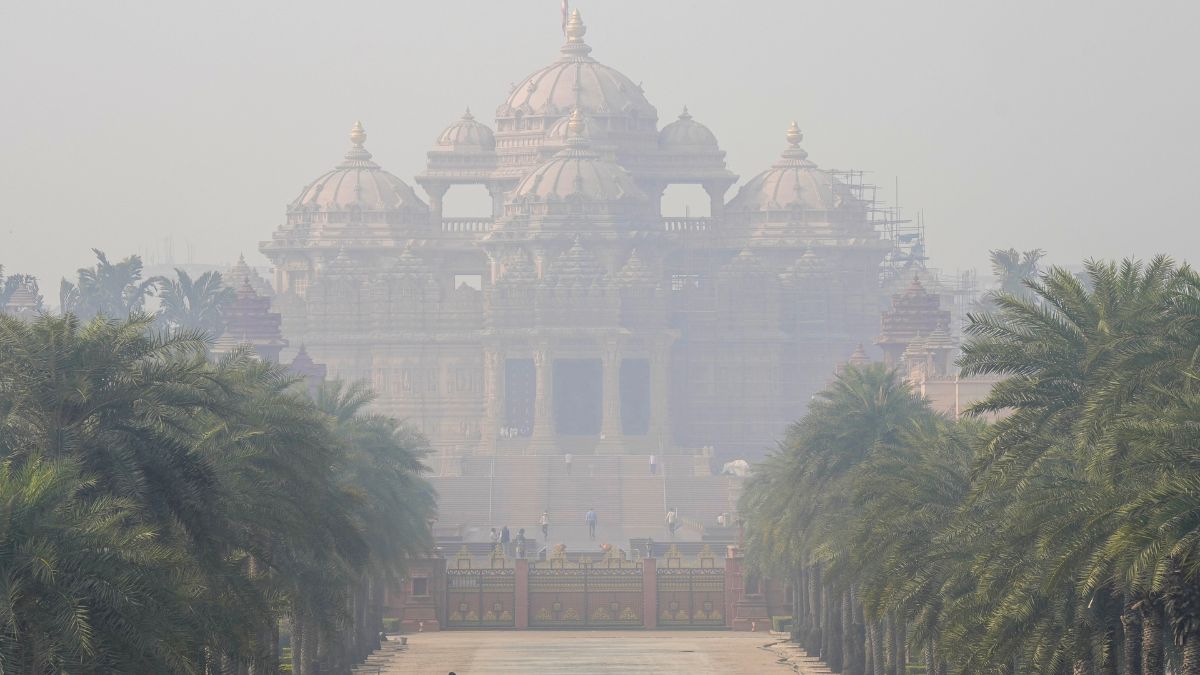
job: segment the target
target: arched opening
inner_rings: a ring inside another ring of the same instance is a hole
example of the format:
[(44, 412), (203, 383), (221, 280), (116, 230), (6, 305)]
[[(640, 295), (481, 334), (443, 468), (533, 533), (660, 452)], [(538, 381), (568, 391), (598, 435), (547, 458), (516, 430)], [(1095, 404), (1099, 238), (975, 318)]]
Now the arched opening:
[(711, 216), (711, 201), (708, 194), (701, 185), (693, 184), (672, 184), (667, 187), (663, 194), (661, 204), (661, 212), (664, 217), (677, 218), (691, 217), (696, 218)]
[(444, 218), (484, 218), (491, 219), (493, 215), (493, 200), (486, 186), (477, 184), (473, 185), (452, 185), (443, 198), (443, 209), (442, 214)]

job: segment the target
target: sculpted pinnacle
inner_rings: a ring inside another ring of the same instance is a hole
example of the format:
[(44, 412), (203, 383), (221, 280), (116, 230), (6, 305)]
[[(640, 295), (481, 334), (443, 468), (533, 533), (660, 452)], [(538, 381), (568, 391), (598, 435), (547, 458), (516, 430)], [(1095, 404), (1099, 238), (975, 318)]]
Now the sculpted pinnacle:
[(357, 148), (361, 148), (366, 139), (366, 134), (361, 121), (356, 121), (350, 133), (350, 139), (353, 145)]
[(583, 38), (587, 31), (586, 27), (582, 20), (579, 10), (575, 8), (566, 24), (565, 31), (567, 39), (562, 49), (563, 54), (569, 56), (586, 56), (592, 49), (584, 42)]
[(786, 137), (788, 142), (791, 147), (798, 147), (803, 140), (803, 135), (798, 126), (797, 122), (792, 121), (787, 131)]

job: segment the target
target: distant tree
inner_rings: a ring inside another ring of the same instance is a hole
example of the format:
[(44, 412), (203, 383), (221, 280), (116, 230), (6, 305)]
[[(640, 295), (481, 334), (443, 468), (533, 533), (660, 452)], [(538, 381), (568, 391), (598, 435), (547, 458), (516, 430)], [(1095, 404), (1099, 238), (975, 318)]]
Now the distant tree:
[(97, 258), (97, 265), (93, 268), (79, 268), (76, 283), (63, 280), (60, 287), (60, 306), (63, 312), (73, 314), (85, 319), (100, 315), (118, 319), (123, 319), (142, 310), (147, 297), (153, 295), (154, 289), (165, 281), (162, 277), (143, 278), (143, 264), (140, 256), (132, 255), (116, 263), (110, 262), (105, 253), (97, 249), (92, 249)]
[(235, 298), (234, 290), (224, 285), (221, 274), (215, 271), (206, 272), (194, 279), (183, 269), (176, 269), (176, 279), (163, 279), (159, 286), (159, 297), (162, 302), (158, 317), (159, 322), (171, 330), (199, 330), (214, 338), (220, 337), (224, 330), (223, 308)]
[(1039, 263), (1046, 253), (1040, 249), (1035, 249), (1023, 252), (1018, 251), (1014, 248), (1004, 250), (996, 249), (989, 252), (993, 274), (999, 285), (998, 292), (1012, 295), (1023, 296), (1027, 294), (1026, 282), (1036, 279), (1039, 270)]
[(40, 294), (36, 277), (26, 274), (14, 274), (7, 277), (4, 276), (4, 268), (0, 264), (0, 309), (6, 306), (15, 291), (23, 284), (29, 287), (33, 292), (37, 300), (37, 307), (40, 311), (42, 303), (42, 298)]

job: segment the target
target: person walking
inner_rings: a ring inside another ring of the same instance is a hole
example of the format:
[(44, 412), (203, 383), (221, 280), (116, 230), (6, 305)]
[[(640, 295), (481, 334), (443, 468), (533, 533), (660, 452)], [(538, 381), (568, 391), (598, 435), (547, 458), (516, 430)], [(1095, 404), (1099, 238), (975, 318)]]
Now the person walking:
[(656, 475), (657, 469), (656, 454), (650, 454), (649, 459), (649, 467), (651, 476)]
[(549, 524), (548, 511), (544, 510), (540, 518), (540, 525), (543, 538), (543, 543), (548, 543), (548, 532)]
[(492, 527), (489, 534), (491, 546), (491, 550), (494, 554), (496, 546), (500, 540), (500, 535), (496, 528)]
[(526, 537), (524, 528), (520, 528), (515, 539), (515, 550), (517, 558), (524, 558), (526, 550)]
[(502, 528), (500, 536), (500, 541), (505, 557), (511, 557), (511, 550), (510, 543), (511, 539), (510, 535), (510, 531), (506, 524)]
[(571, 453), (566, 453), (564, 456), (566, 475), (570, 476), (572, 472), (572, 467), (573, 457)]
[(595, 537), (597, 521), (597, 515), (593, 507), (589, 509), (585, 515), (585, 521), (588, 527), (590, 540), (595, 541)]
[(678, 518), (677, 509), (673, 509), (667, 512), (666, 521), (667, 526), (672, 540), (675, 538), (675, 533), (678, 526)]

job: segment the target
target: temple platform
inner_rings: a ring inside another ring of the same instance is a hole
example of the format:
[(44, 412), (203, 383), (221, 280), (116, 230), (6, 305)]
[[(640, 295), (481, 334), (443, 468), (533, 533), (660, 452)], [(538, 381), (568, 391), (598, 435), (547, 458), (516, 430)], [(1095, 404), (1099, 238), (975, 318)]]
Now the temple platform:
[[(538, 540), (538, 545), (526, 553), (533, 558), (540, 547), (564, 544), (570, 552), (593, 553), (605, 542), (627, 550), (631, 541), (651, 539), (664, 544), (736, 538), (732, 528), (720, 528), (718, 520), (722, 514), (734, 515), (743, 479), (710, 473), (707, 458), (688, 455), (671, 455), (658, 458), (657, 473), (651, 475), (648, 455), (593, 455), (575, 456), (569, 470), (563, 456), (534, 456), (455, 457), (451, 466), (429, 478), (438, 493), (439, 518), (434, 534), (444, 550), (462, 543), (487, 545), (491, 528), (508, 527), (513, 537), (524, 527), (527, 538)], [(584, 516), (590, 508), (597, 512), (596, 539), (590, 539)], [(677, 508), (680, 525), (672, 538), (666, 526), (666, 513)], [(539, 524), (542, 511), (549, 513), (549, 536), (544, 542)]]

